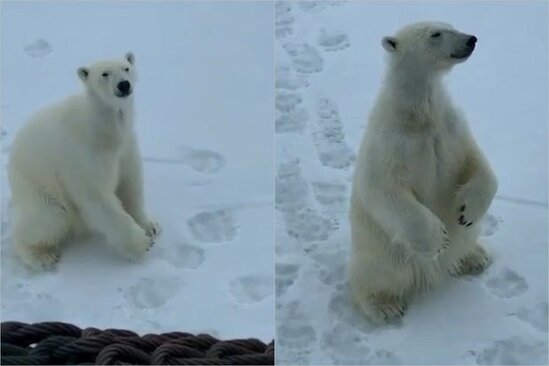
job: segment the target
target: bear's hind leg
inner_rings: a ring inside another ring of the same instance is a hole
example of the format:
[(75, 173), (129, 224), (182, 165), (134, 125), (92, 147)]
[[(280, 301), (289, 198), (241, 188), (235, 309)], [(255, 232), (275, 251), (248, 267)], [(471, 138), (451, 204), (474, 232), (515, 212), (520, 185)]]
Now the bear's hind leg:
[(355, 301), (360, 308), (367, 317), (376, 323), (379, 324), (398, 318), (402, 317), (405, 313), (407, 309), (407, 302), (404, 297), (392, 294), (379, 292), (374, 294), (354, 294)]
[(65, 238), (69, 231), (69, 227), (66, 210), (60, 206), (46, 204), (43, 199), (33, 205), (26, 201), (25, 207), (19, 207), (15, 206), (16, 214), (13, 231), (15, 248), (16, 253), (23, 262), (32, 269), (40, 271), (45, 270), (51, 270), (59, 260), (61, 255), (61, 241)]
[(58, 262), (60, 258), (60, 248), (54, 244), (46, 242), (39, 242), (37, 243), (23, 246), (19, 246), (17, 251), (20, 258), (27, 266), (34, 270), (52, 270)]
[(477, 244), (473, 250), (464, 256), (458, 259), (457, 263), (450, 269), (450, 273), (454, 276), (463, 275), (474, 275), (482, 273), (490, 264), (491, 260), (488, 254), (484, 248)]
[(403, 316), (407, 308), (407, 304), (405, 300), (401, 297), (395, 295), (384, 293), (378, 293), (371, 296), (370, 299), (371, 302), (374, 306), (378, 314), (378, 317), (387, 320), (398, 318)]
[[(351, 257), (350, 276), (350, 288), (354, 301), (366, 316), (376, 324), (382, 324), (389, 320), (403, 316), (407, 308), (407, 299), (405, 295), (400, 295), (391, 290), (399, 289), (407, 286), (407, 284), (398, 280), (399, 276), (390, 278), (383, 270), (377, 271), (378, 276), (367, 273), (368, 263), (360, 263), (356, 261), (358, 256)], [(373, 278), (380, 278), (385, 275), (387, 281), (383, 283), (377, 283)], [(403, 291), (396, 290), (398, 293)]]

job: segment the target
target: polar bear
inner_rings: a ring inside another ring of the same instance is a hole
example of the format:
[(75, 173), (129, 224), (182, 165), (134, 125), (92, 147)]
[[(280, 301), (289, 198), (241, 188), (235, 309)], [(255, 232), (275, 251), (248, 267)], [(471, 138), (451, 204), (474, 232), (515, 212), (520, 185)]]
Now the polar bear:
[(79, 67), (76, 73), (85, 86), (85, 92), (71, 96), (62, 102), (46, 108), (34, 114), (18, 133), (13, 143), (8, 166), (9, 181), (12, 193), (13, 221), (13, 234), (15, 251), (23, 262), (35, 270), (51, 269), (60, 258), (62, 245), (67, 237), (88, 232), (96, 232), (104, 235), (108, 243), (127, 258), (136, 259), (141, 257), (148, 251), (160, 229), (159, 225), (149, 219), (144, 210), (142, 166), (134, 128), (134, 108), (133, 93), (136, 76), (134, 54), (128, 53), (123, 57), (113, 60), (100, 61), (88, 67)]
[(350, 206), (350, 220), (352, 239), (352, 251), (349, 267), (349, 280), (353, 299), (366, 316), (377, 323), (403, 315), (411, 299), (420, 292), (431, 288), (449, 275), (481, 273), (489, 264), (490, 260), (486, 251), (478, 243), (478, 224), (492, 202), (497, 189), (497, 180), (486, 158), (477, 144), (463, 115), (452, 102), (446, 92), (442, 82), (443, 75), (455, 65), (466, 61), (474, 50), (477, 38), (458, 31), (448, 24), (435, 22), (422, 22), (406, 26), (393, 37), (383, 37), (382, 46), (388, 53), (388, 68), (385, 81), (370, 116), (356, 162)]

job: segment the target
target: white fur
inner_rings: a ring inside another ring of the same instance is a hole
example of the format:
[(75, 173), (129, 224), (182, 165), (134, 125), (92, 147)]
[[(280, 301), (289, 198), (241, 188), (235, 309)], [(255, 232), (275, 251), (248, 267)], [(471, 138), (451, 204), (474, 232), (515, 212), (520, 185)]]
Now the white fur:
[[(435, 285), (448, 275), (481, 272), (489, 263), (488, 255), (478, 243), (478, 222), (486, 212), (496, 192), (497, 181), (485, 157), (477, 145), (463, 116), (447, 95), (442, 83), (442, 74), (467, 58), (455, 59), (467, 53), (466, 43), (470, 36), (457, 31), (447, 24), (425, 22), (407, 26), (392, 37), (385, 37), (382, 42), (389, 55), (387, 76), (371, 114), (358, 156), (353, 184), (350, 213), (353, 247), (349, 270), (351, 290), (355, 301), (368, 317), (376, 321), (402, 316), (409, 301), (414, 295)], [(461, 214), (465, 223), (474, 222), (469, 226), (458, 224)]]
[(123, 98), (118, 96), (117, 84), (125, 80), (130, 82), (132, 90), (135, 81), (134, 56), (129, 52), (124, 58), (98, 62), (89, 67), (79, 68), (77, 73), (85, 86), (85, 91), (36, 113), (17, 134), (10, 154), (9, 175), (14, 213), (13, 232), (16, 252), (25, 263), (34, 269), (49, 269), (59, 258), (62, 244), (69, 234), (80, 234), (90, 231), (104, 234), (107, 241), (123, 255), (132, 259), (142, 257), (152, 244), (159, 227), (148, 218), (144, 211), (141, 160), (133, 125), (133, 93)]

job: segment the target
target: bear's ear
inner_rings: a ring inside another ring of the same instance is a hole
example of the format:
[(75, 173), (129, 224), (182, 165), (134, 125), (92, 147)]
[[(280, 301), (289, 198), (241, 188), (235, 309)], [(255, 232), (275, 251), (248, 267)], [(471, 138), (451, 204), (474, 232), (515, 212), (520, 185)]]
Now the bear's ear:
[(397, 51), (397, 49), (398, 43), (396, 38), (387, 36), (382, 39), (382, 45), (384, 49), (388, 52), (392, 53)]
[(125, 54), (125, 58), (129, 63), (133, 65), (135, 61), (135, 57), (133, 53), (131, 52), (129, 52)]
[(79, 69), (78, 67), (77, 73), (78, 77), (84, 82), (86, 82), (89, 76), (89, 69), (85, 67), (80, 67)]

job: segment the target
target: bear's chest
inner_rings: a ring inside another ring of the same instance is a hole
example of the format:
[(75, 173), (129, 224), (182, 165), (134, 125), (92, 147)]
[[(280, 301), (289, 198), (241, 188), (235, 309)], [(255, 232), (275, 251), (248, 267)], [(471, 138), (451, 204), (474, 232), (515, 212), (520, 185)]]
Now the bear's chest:
[(427, 204), (439, 200), (441, 195), (445, 195), (454, 190), (463, 157), (463, 146), (460, 146), (460, 139), (453, 133), (444, 128), (434, 129), (428, 133), (421, 134), (411, 138), (410, 148), (407, 152), (413, 190), (418, 198)]

